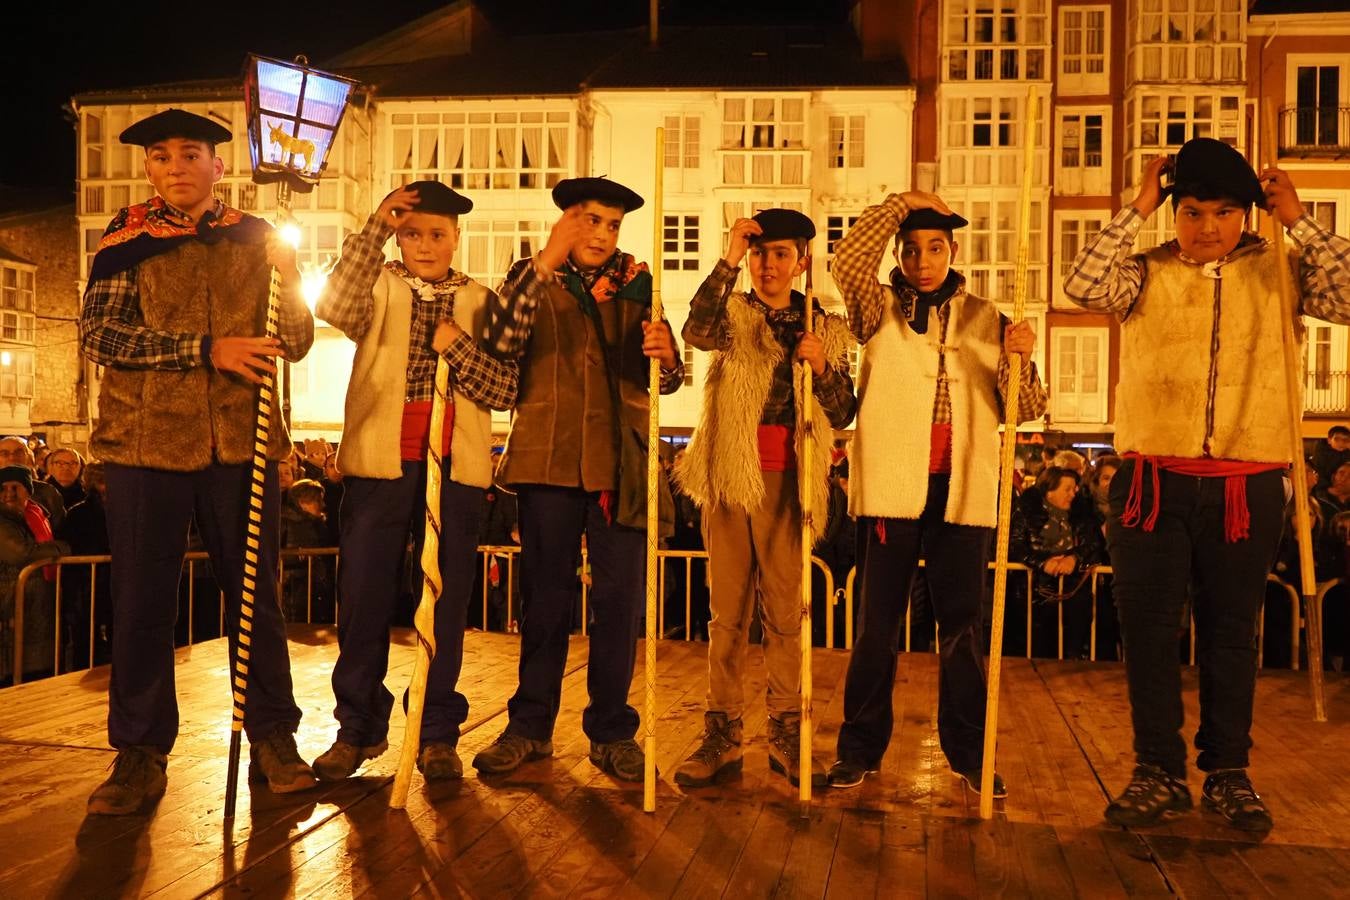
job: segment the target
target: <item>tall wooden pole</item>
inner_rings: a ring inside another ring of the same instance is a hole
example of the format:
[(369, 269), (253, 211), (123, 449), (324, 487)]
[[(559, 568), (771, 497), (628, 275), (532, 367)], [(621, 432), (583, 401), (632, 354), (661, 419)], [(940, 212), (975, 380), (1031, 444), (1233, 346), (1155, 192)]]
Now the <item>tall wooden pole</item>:
[(413, 770), (418, 754), (429, 667), (436, 653), (434, 625), (436, 608), (443, 586), (439, 560), (441, 526), (442, 450), (445, 413), (449, 387), (449, 367), (445, 358), (438, 355), (436, 369), (426, 457), (425, 515), (424, 537), (420, 561), (423, 577), (423, 590), (413, 618), (417, 642), (414, 668), (408, 694), (408, 708), (399, 763), (394, 780), (390, 804), (393, 809), (405, 808)]
[[(659, 361), (653, 357), (649, 362), (649, 415), (647, 445), (646, 601), (645, 670), (646, 701), (643, 719), (645, 730), (644, 753), (644, 812), (654, 812), (656, 800), (656, 667), (659, 512), (658, 478), (662, 477), (659, 456), (660, 437), (659, 418), (661, 374)], [(655, 182), (653, 203), (654, 241), (651, 266), (652, 280), (651, 321), (654, 325), (662, 320), (661, 283), (663, 236), (664, 128), (657, 127), (655, 139)]]
[[(992, 818), (1001, 668), (1001, 651), (1007, 591), (1012, 494), (1022, 362), (1020, 354), (1008, 353), (1009, 380), (1004, 399), (1004, 428), (1001, 445), (994, 583), (988, 674), (980, 805), (980, 816), (984, 819)], [(1015, 272), (1012, 322), (1019, 323), (1024, 319), (1028, 285), (1027, 274), (1031, 235), (1031, 193), (1036, 171), (1035, 148), (1039, 109), (1038, 92), (1034, 84), (1028, 91), (1024, 116), (1023, 171), (1019, 221), (1019, 238)]]
[[(233, 819), (236, 805), (242, 736), (249, 673), (255, 596), (258, 581), (266, 469), (275, 386), (275, 374), (264, 372), (255, 407), (255, 434), (245, 539), (245, 556), (234, 657), (232, 681), (233, 704), (226, 788), (223, 813), (225, 819)], [(266, 318), (265, 337), (277, 338), (281, 282), (280, 274), (274, 266), (271, 272)], [(289, 218), (291, 187), (286, 180), (278, 182), (276, 225), (281, 225)], [(275, 579), (276, 572), (261, 572), (261, 577)]]
[[(1292, 472), (1295, 516), (1294, 523), (1299, 551), (1301, 584), (1308, 654), (1308, 672), (1315, 722), (1327, 722), (1324, 697), (1321, 612), (1317, 597), (1306, 468), (1301, 432), (1302, 420), (1302, 346), (1295, 333), (1295, 322), (1299, 315), (1285, 243), (1284, 227), (1272, 210), (1266, 216), (1269, 240), (1278, 272), (1281, 312), (1287, 405), (1291, 443)], [(1262, 151), (1272, 166), (1279, 155), (1275, 135), (1275, 109), (1268, 97), (1262, 107)]]
[[(803, 389), (797, 403), (801, 433), (800, 452), (798, 461), (799, 493), (801, 508), (801, 526), (800, 697), (801, 705), (799, 747), (799, 804), (801, 817), (809, 817), (812, 798), (813, 711), (812, 706), (812, 568), (813, 478), (819, 477), (814, 471), (814, 415), (813, 372), (809, 362), (803, 361)], [(804, 317), (804, 333), (813, 332), (813, 309), (815, 298), (808, 267)]]

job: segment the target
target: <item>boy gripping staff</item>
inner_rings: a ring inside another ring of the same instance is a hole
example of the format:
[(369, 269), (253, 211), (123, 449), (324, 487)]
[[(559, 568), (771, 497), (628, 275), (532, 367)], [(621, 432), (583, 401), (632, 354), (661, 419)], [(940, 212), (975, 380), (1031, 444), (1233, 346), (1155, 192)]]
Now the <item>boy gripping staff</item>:
[[(1297, 265), (1298, 314), (1350, 323), (1350, 242), (1329, 233), (1306, 214), (1286, 173), (1272, 167), (1258, 177), (1234, 147), (1200, 137), (1184, 144), (1175, 158), (1172, 194), (1176, 239), (1139, 254), (1131, 248), (1140, 228), (1167, 196), (1160, 179), (1172, 163), (1161, 156), (1144, 169), (1139, 194), (1079, 254), (1065, 283), (1066, 294), (1083, 308), (1113, 313), (1121, 319), (1120, 379), (1116, 390), (1116, 445), (1126, 459), (1111, 486), (1107, 537), (1123, 637), (1137, 764), (1130, 784), (1106, 809), (1107, 820), (1122, 826), (1146, 826), (1193, 806), (1187, 782), (1177, 631), (1192, 578), (1200, 689), (1200, 724), (1195, 739), (1205, 804), (1238, 829), (1268, 832), (1274, 819), (1246, 775), (1257, 666), (1256, 621), (1281, 534), (1285, 496), (1282, 476), (1291, 459), (1277, 265)], [(1244, 220), (1253, 204), (1271, 212), (1289, 229), (1299, 252), (1281, 260), (1263, 238), (1244, 231)]]
[[(478, 525), (484, 493), (492, 481), (490, 409), (509, 409), (517, 396), (517, 363), (493, 356), (478, 343), (485, 334), (490, 291), (451, 267), (460, 237), (459, 217), (472, 209), (472, 201), (437, 181), (420, 181), (390, 192), (360, 233), (351, 236), (315, 312), (358, 344), (347, 394), (345, 424), (337, 461), (346, 482), (340, 518), (339, 657), (332, 674), (339, 728), (335, 743), (314, 762), (321, 779), (341, 780), (384, 751), (393, 696), (384, 686), (399, 574), (410, 529), (419, 548), (423, 537), (427, 448), (437, 357), (449, 363), (452, 389), (440, 442), (445, 471), (441, 495), (440, 567), (444, 591), (435, 609), (436, 652), (429, 669), (417, 766), (427, 780), (460, 778), (464, 769), (455, 748), (469, 705), (455, 686), (461, 669), (468, 602), (473, 587)], [(382, 247), (392, 234), (397, 240), (402, 260), (385, 262)]]
[[(816, 435), (849, 425), (857, 408), (847, 362), (852, 341), (844, 318), (815, 309), (814, 331), (804, 331), (806, 297), (792, 289), (793, 279), (810, 265), (809, 244), (816, 231), (809, 217), (791, 210), (771, 208), (732, 225), (728, 251), (694, 296), (682, 337), (698, 349), (712, 351), (701, 421), (675, 472), (683, 489), (701, 509), (712, 571), (708, 706), (701, 746), (676, 770), (675, 781), (685, 786), (703, 786), (742, 768), (744, 666), (749, 628), (758, 602), (764, 632), (770, 767), (796, 784), (799, 780), (801, 560), (801, 492), (813, 491), (812, 509), (825, 510), (828, 500), (828, 481), (799, 486), (796, 463), (804, 445), (796, 431), (796, 400), (805, 380), (796, 362), (806, 360), (812, 367)], [(812, 449), (818, 474), (829, 470), (830, 441), (821, 438)], [(748, 253), (752, 292), (733, 292), (740, 262)], [(824, 785), (825, 769), (812, 761), (813, 781)]]
[[(908, 191), (867, 209), (837, 247), (833, 272), (847, 306), (853, 335), (865, 345), (859, 391), (860, 402), (850, 462), (850, 511), (857, 519), (857, 568), (861, 594), (860, 623), (846, 678), (844, 720), (828, 782), (834, 787), (854, 787), (879, 767), (892, 732), (892, 700), (899, 632), (918, 560), (923, 557), (939, 629), (940, 661), (938, 729), (941, 746), (953, 770), (975, 791), (980, 791), (986, 694), (981, 613), (990, 535), (996, 522), (1000, 426), (1010, 367), (1007, 354), (1030, 355), (1036, 339), (1028, 323), (1010, 324), (993, 302), (965, 292), (965, 278), (951, 267), (958, 248), (952, 231), (968, 224), (934, 194)], [(1047, 399), (1032, 363), (1021, 367), (1018, 419), (1024, 421), (1043, 415)], [(889, 285), (876, 282), (878, 266), (891, 238), (899, 267), (892, 270)], [(994, 797), (1007, 796), (1001, 777), (995, 775)]]

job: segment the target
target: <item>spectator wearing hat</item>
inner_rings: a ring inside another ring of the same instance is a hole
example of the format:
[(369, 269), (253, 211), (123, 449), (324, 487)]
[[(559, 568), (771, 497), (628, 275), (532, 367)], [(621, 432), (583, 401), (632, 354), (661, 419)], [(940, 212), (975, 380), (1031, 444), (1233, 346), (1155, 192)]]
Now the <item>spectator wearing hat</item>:
[[(1176, 633), (1193, 576), (1202, 586), (1194, 595), (1201, 702), (1197, 766), (1205, 773), (1204, 802), (1238, 829), (1263, 832), (1273, 827), (1271, 815), (1247, 775), (1257, 665), (1256, 621), (1280, 537), (1285, 501), (1282, 475), (1291, 462), (1284, 329), (1301, 334), (1301, 321), (1282, 323), (1278, 266), (1296, 267), (1297, 315), (1350, 323), (1350, 243), (1321, 228), (1305, 211), (1287, 173), (1272, 167), (1257, 175), (1232, 145), (1199, 137), (1184, 144), (1174, 159), (1160, 155), (1144, 169), (1136, 198), (1081, 250), (1065, 281), (1065, 293), (1084, 309), (1116, 315), (1122, 321), (1115, 443), (1126, 461), (1111, 486), (1108, 540), (1123, 635), (1136, 753), (1134, 779), (1106, 809), (1107, 820), (1122, 826), (1144, 826), (1191, 807)], [(1282, 259), (1265, 240), (1243, 228), (1252, 205), (1265, 209), (1290, 230), (1296, 250)], [(1171, 193), (1176, 238), (1140, 254), (1133, 249), (1140, 227)], [(1174, 184), (1164, 188), (1163, 176), (1170, 171)]]
[[(211, 119), (173, 108), (139, 121), (121, 133), (121, 142), (145, 147), (144, 168), (157, 196), (116, 213), (92, 262), (79, 322), (82, 351), (90, 361), (105, 367), (91, 452), (105, 463), (114, 609), (109, 741), (119, 752), (110, 777), (88, 799), (92, 814), (133, 814), (164, 793), (166, 763), (179, 727), (173, 675), (177, 587), (190, 524), (195, 517), (230, 611), (230, 651), (233, 659), (243, 575), (258, 386), (280, 358), (302, 359), (313, 341), (313, 320), (300, 295), (294, 252), (262, 220), (222, 204), (211, 192), (226, 167), (214, 148), (231, 133)], [(299, 757), (294, 737), (302, 713), (294, 701), (284, 625), (272, 578), (258, 580), (253, 611), (244, 727), (251, 744), (250, 776), (277, 792), (299, 791), (317, 784), (311, 768)], [(266, 468), (258, 567), (263, 573), (277, 568), (279, 495), (276, 463), (286, 461), (292, 447), (274, 393)], [(278, 338), (264, 337), (273, 266), (281, 273)]]
[(582, 534), (587, 535), (592, 573), (589, 687), (590, 701), (581, 719), (593, 764), (621, 780), (643, 779), (643, 752), (633, 739), (640, 717), (628, 703), (644, 591), (649, 358), (660, 361), (662, 394), (676, 391), (683, 380), (683, 365), (668, 323), (650, 321), (652, 278), (645, 264), (617, 248), (622, 219), (644, 202), (633, 190), (604, 178), (563, 179), (553, 190), (553, 200), (563, 211), (541, 252), (512, 266), (491, 316), (494, 352), (521, 361), (521, 392), (497, 480), (518, 493), (523, 613), (519, 686), (509, 705), (509, 722), (499, 739), (475, 757), (474, 766), (488, 775), (512, 771), (524, 761), (550, 756), (576, 592), (572, 586)]
[[(1022, 422), (1043, 415), (1047, 398), (1029, 356), (1036, 341), (1029, 323), (1010, 324), (993, 302), (967, 292), (965, 279), (952, 265), (959, 249), (953, 232), (968, 223), (934, 194), (914, 191), (890, 196), (866, 210), (837, 246), (832, 272), (846, 304), (853, 335), (866, 346), (858, 393), (861, 398), (851, 452), (850, 511), (857, 519), (857, 581), (860, 591), (859, 631), (845, 680), (844, 719), (838, 742), (838, 759), (830, 771), (831, 786), (853, 787), (878, 768), (891, 736), (893, 688), (899, 635), (921, 551), (940, 640), (939, 740), (952, 769), (977, 792), (981, 786), (986, 698), (982, 612), (989, 541), (995, 524), (999, 473), (999, 428), (1010, 375), (1009, 353), (1023, 356), (1017, 419)], [(875, 276), (891, 241), (898, 266), (883, 284)], [(994, 797), (1007, 795), (1001, 776), (995, 775)]]
[[(0, 620), (12, 621), (15, 614), (15, 592), (19, 572), (32, 562), (69, 554), (69, 545), (53, 539), (43, 511), (31, 498), (33, 480), (28, 466), (8, 465), (0, 468)], [(51, 630), (54, 626), (50, 589), (41, 578), (31, 577), (25, 587), (23, 670), (25, 675), (50, 674), (54, 661)], [(13, 668), (12, 643), (6, 640), (0, 648), (0, 678), (6, 678)]]
[(55, 485), (38, 478), (34, 454), (23, 437), (11, 436), (0, 439), (0, 465), (23, 465), (34, 475), (31, 491), (34, 500), (43, 507), (53, 528), (59, 528), (65, 516), (66, 508), (61, 493)]
[[(340, 511), (339, 656), (332, 677), (339, 728), (333, 745), (314, 762), (323, 780), (342, 780), (387, 748), (387, 731), (394, 698), (384, 685), (401, 566), (411, 529), (416, 561), (424, 535), (428, 442), (435, 439), (443, 460), (439, 562), (443, 589), (435, 610), (436, 653), (430, 666), (417, 766), (427, 780), (460, 778), (464, 769), (455, 749), (469, 707), (456, 686), (463, 659), (463, 638), (474, 577), (478, 528), (485, 489), (492, 483), (491, 410), (508, 410), (515, 401), (518, 382), (517, 361), (485, 344), (488, 309), (496, 295), (452, 266), (460, 239), (460, 217), (472, 210), (472, 201), (437, 181), (418, 181), (389, 193), (359, 233), (351, 235), (315, 311), (357, 344), (346, 400), (344, 431), (337, 458), (345, 489)], [(430, 436), (430, 419), (438, 360), (449, 365), (452, 387), (441, 434)], [(402, 259), (385, 262), (382, 247), (393, 235)]]
[[(844, 320), (792, 288), (794, 281), (810, 264), (815, 225), (802, 212), (770, 208), (732, 224), (727, 252), (694, 295), (682, 336), (692, 346), (711, 353), (700, 422), (675, 473), (681, 487), (700, 508), (711, 571), (708, 705), (701, 744), (674, 774), (678, 784), (701, 787), (741, 768), (747, 640), (757, 607), (762, 622), (771, 769), (797, 784), (800, 770), (800, 653), (802, 509), (806, 501), (815, 512), (813, 536), (826, 519), (832, 430), (848, 426), (856, 407), (847, 351), (854, 344)], [(803, 360), (812, 370), (814, 445), (807, 447), (799, 421), (798, 399), (804, 388)], [(798, 483), (798, 458), (809, 451), (817, 478), (812, 485)], [(742, 260), (747, 258), (752, 288), (748, 293), (734, 291)], [(812, 781), (824, 785), (825, 768), (812, 760)], [(812, 328), (806, 330), (806, 303), (813, 303)]]

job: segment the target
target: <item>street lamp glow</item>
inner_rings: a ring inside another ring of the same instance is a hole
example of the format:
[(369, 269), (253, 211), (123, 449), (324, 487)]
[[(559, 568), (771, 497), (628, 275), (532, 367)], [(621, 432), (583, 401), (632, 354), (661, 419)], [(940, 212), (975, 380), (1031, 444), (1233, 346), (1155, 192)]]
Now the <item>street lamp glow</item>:
[(288, 222), (278, 227), (278, 234), (282, 240), (294, 249), (298, 249), (302, 240), (303, 234), (301, 229), (295, 222)]
[(306, 264), (301, 273), (301, 295), (312, 314), (315, 309), (318, 300), (322, 294), (328, 278), (328, 273), (323, 267), (311, 264)]
[(9, 351), (0, 351), (0, 366), (9, 367), (13, 362), (13, 354)]

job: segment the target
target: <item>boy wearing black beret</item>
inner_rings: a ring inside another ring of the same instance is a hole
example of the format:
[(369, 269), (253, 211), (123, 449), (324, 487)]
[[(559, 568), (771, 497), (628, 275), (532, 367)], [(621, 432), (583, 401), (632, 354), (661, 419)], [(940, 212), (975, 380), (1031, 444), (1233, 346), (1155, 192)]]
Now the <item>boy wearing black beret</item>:
[[(1256, 620), (1281, 534), (1291, 442), (1277, 265), (1296, 267), (1297, 315), (1350, 323), (1350, 242), (1328, 232), (1307, 215), (1287, 174), (1272, 167), (1257, 175), (1236, 149), (1218, 140), (1199, 138), (1183, 144), (1174, 161), (1162, 155), (1145, 167), (1137, 197), (1081, 250), (1065, 283), (1065, 293), (1084, 309), (1115, 314), (1121, 321), (1120, 377), (1115, 395), (1115, 444), (1126, 460), (1111, 485), (1107, 536), (1125, 652), (1137, 764), (1130, 785), (1105, 809), (1108, 822), (1141, 827), (1191, 808), (1176, 635), (1193, 576), (1200, 584), (1193, 596), (1200, 686), (1200, 724), (1195, 740), (1205, 803), (1238, 829), (1267, 832), (1274, 821), (1246, 774), (1257, 667)], [(1132, 249), (1140, 227), (1165, 199), (1162, 175), (1171, 168), (1175, 239), (1140, 254)], [(1279, 259), (1268, 242), (1243, 227), (1253, 204), (1267, 210), (1289, 229), (1297, 250)]]
[[(973, 789), (980, 791), (986, 694), (982, 618), (988, 544), (996, 521), (1000, 429), (1010, 370), (1008, 354), (1023, 355), (1017, 419), (1025, 422), (1043, 415), (1047, 397), (1029, 357), (1036, 339), (1028, 323), (1010, 324), (992, 301), (967, 293), (963, 276), (951, 267), (959, 248), (952, 233), (967, 223), (934, 194), (914, 191), (887, 197), (882, 204), (868, 208), (837, 246), (832, 272), (844, 298), (854, 336), (865, 345), (859, 390), (860, 404), (850, 456), (849, 511), (857, 519), (857, 583), (860, 587), (859, 631), (849, 662), (837, 759), (828, 776), (832, 787), (853, 787), (878, 768), (891, 736), (896, 649), (914, 574), (922, 553), (939, 630), (940, 666), (938, 729), (941, 746), (953, 770)], [(876, 273), (891, 240), (897, 263), (887, 283), (878, 283)], [(994, 797), (1007, 796), (1002, 778), (995, 774)]]
[[(484, 493), (492, 480), (491, 409), (509, 410), (516, 398), (519, 370), (514, 360), (496, 356), (483, 347), (491, 291), (451, 267), (460, 237), (459, 217), (472, 209), (472, 201), (437, 181), (418, 181), (389, 193), (361, 232), (350, 236), (315, 312), (358, 344), (346, 399), (344, 430), (337, 461), (346, 486), (339, 518), (341, 559), (338, 634), (340, 653), (332, 675), (339, 729), (333, 745), (313, 765), (323, 780), (341, 780), (384, 751), (393, 696), (384, 686), (400, 568), (411, 529), (416, 557), (424, 535), (427, 441), (438, 440), (443, 466), (439, 560), (443, 591), (435, 607), (435, 653), (428, 674), (418, 767), (427, 780), (459, 778), (464, 770), (455, 748), (469, 705), (456, 686), (462, 662), (467, 610), (474, 579), (478, 524)], [(446, 359), (452, 379), (441, 435), (429, 435), (437, 362)], [(402, 260), (385, 262), (382, 247), (391, 235), (396, 238)]]
[[(770, 768), (798, 783), (800, 719), (801, 513), (808, 490), (816, 527), (824, 524), (828, 501), (829, 433), (851, 423), (856, 406), (847, 353), (853, 342), (843, 318), (814, 306), (812, 330), (805, 330), (806, 297), (793, 289), (793, 280), (809, 267), (814, 225), (802, 212), (771, 208), (733, 223), (727, 252), (694, 295), (682, 336), (693, 346), (711, 353), (700, 423), (674, 472), (681, 486), (700, 508), (711, 571), (708, 706), (701, 746), (676, 770), (675, 781), (685, 786), (702, 786), (741, 769), (744, 698), (744, 669), (749, 628), (757, 605), (764, 628)], [(796, 400), (805, 384), (800, 360), (810, 363), (813, 375), (815, 445), (810, 448), (818, 481), (810, 486), (798, 483), (796, 462), (805, 449)], [(741, 261), (748, 255), (752, 291), (734, 292)], [(813, 782), (824, 785), (825, 769), (812, 759)]]
[(661, 362), (661, 394), (674, 392), (683, 381), (683, 366), (668, 323), (650, 321), (652, 280), (646, 266), (616, 246), (624, 216), (644, 203), (635, 191), (604, 178), (573, 178), (558, 183), (552, 199), (564, 211), (541, 251), (511, 268), (490, 315), (494, 353), (521, 362), (521, 393), (497, 480), (517, 491), (521, 542), (521, 651), (518, 689), (508, 704), (509, 721), (502, 735), (473, 759), (482, 774), (509, 773), (525, 761), (550, 756), (573, 615), (576, 562), (583, 533), (587, 540), (593, 576), (588, 686), (590, 701), (581, 719), (593, 764), (621, 780), (642, 781), (644, 753), (633, 738), (640, 719), (627, 700), (634, 667), (644, 581), (649, 359)]
[[(118, 755), (111, 775), (88, 799), (90, 814), (132, 814), (158, 799), (166, 787), (167, 756), (176, 740), (178, 720), (173, 671), (177, 587), (190, 521), (197, 521), (228, 606), (237, 611), (244, 577), (245, 527), (251, 486), (258, 385), (279, 356), (294, 362), (304, 357), (313, 341), (313, 320), (300, 295), (294, 254), (263, 220), (226, 206), (212, 195), (225, 168), (214, 146), (231, 138), (229, 130), (207, 118), (172, 108), (137, 122), (122, 133), (121, 142), (145, 147), (145, 174), (157, 193), (153, 199), (118, 211), (92, 263), (79, 321), (83, 353), (105, 369), (91, 450), (106, 466), (114, 628), (108, 732)], [(250, 780), (265, 781), (274, 793), (313, 788), (315, 775), (297, 752), (294, 735), (302, 714), (294, 701), (284, 625), (272, 580), (263, 578), (256, 587), (244, 727), (250, 741)], [(277, 567), (279, 506), (276, 466), (292, 449), (273, 393), (258, 565), (263, 572)], [(277, 338), (264, 337), (273, 266), (282, 275)], [(231, 612), (230, 651), (236, 653), (238, 612)]]

